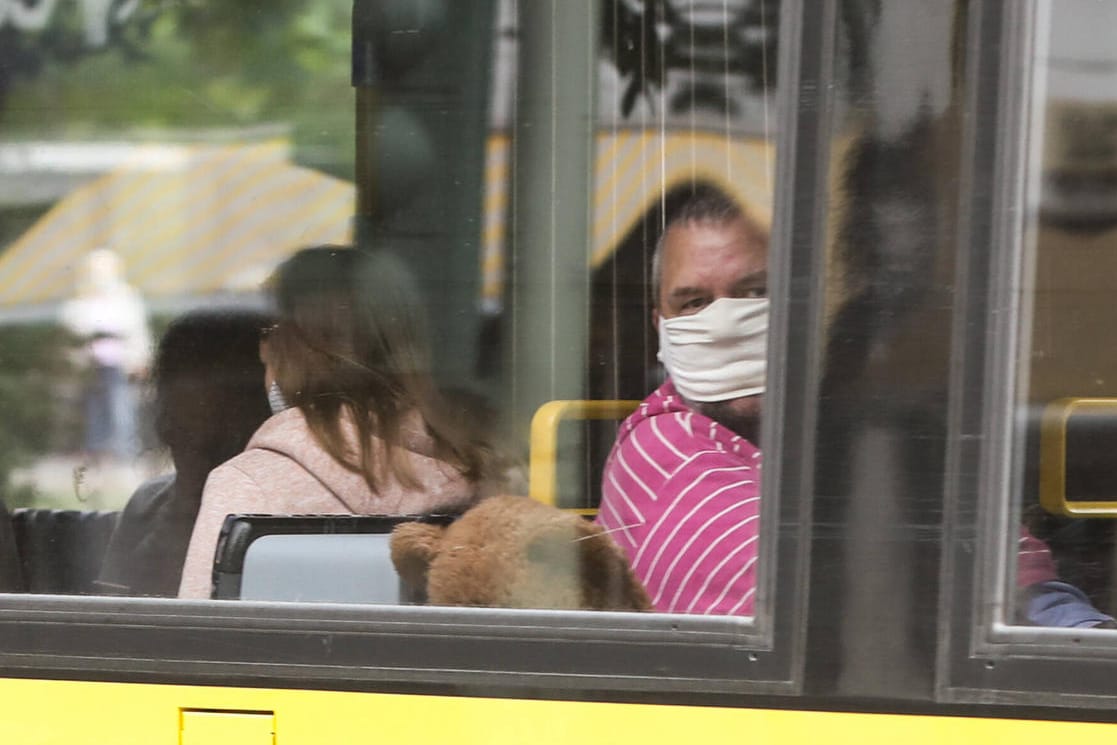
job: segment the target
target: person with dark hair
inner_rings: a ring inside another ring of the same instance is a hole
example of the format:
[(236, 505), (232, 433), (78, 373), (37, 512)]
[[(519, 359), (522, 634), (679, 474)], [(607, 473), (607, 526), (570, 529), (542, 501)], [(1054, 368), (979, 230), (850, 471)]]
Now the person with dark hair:
[(602, 503), (597, 519), (627, 553), (634, 571), (647, 588), (656, 611), (750, 615), (753, 611), (758, 546), (761, 455), (757, 434), (766, 370), (768, 233), (736, 202), (716, 188), (700, 184), (669, 219), (653, 255), (653, 321), (660, 339), (659, 357), (670, 377), (622, 425), (604, 471)]
[(108, 594), (176, 596), (186, 551), (209, 471), (243, 451), (253, 432), (269, 417), (270, 411), (263, 385), (264, 367), (259, 358), (260, 333), (272, 323), (269, 314), (241, 309), (191, 311), (172, 322), (161, 339), (154, 364), (156, 436), (170, 451), (175, 473), (151, 480), (139, 487), (125, 508), (108, 547), (97, 585)]
[(116, 252), (105, 247), (89, 252), (80, 266), (76, 296), (62, 305), (60, 322), (81, 345), (80, 362), (85, 382), (83, 396), (85, 455), (95, 461), (108, 457), (124, 462), (136, 456), (140, 448), (137, 423), (136, 382), (145, 378), (150, 355), (150, 335), (141, 295), (124, 279), (124, 263)]
[(386, 253), (370, 253), (336, 245), (302, 249), (280, 266), (271, 282), (278, 318), (261, 345), (266, 384), (275, 414), (254, 434), (245, 452), (213, 471), (207, 483), (184, 566), (180, 597), (210, 597), (212, 565), (221, 525), (229, 513), (405, 514), (463, 510), (479, 496), (492, 460), (487, 447), (456, 416), (450, 415), (433, 381), (423, 310), (417, 289), (402, 264)]

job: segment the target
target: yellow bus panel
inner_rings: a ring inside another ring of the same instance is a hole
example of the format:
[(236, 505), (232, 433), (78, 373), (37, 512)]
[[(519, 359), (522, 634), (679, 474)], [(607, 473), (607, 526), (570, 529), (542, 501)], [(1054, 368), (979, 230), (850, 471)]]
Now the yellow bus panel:
[(1018, 745), (1024, 742), (1072, 742), (1076, 745), (1111, 744), (1117, 736), (1117, 724), (879, 714), (502, 699), (319, 691), (249, 689), (191, 686), (0, 679), (0, 742), (15, 745), (180, 745), (273, 742), (277, 745), (312, 745), (366, 743), (485, 745), (615, 745), (619, 743), (763, 744), (824, 742), (828, 745), (941, 745), (945, 743), (979, 743), (983, 745)]

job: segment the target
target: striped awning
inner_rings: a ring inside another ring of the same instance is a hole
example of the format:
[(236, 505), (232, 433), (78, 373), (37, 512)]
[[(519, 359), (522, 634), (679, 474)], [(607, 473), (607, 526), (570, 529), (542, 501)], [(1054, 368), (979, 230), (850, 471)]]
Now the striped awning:
[[(73, 190), (0, 255), (0, 318), (20, 308), (52, 306), (72, 295), (76, 269), (89, 251), (102, 247), (112, 248), (123, 260), (128, 280), (150, 301), (165, 297), (195, 297), (255, 290), (277, 264), (303, 245), (350, 242), (355, 185), (289, 162), (289, 143), (279, 140), (266, 143), (143, 149), (112, 172)], [(665, 193), (692, 180), (708, 180), (736, 196), (761, 226), (771, 222), (773, 149), (761, 139), (727, 137), (720, 133), (641, 130), (602, 131), (596, 138), (591, 267), (600, 266)], [(483, 298), (488, 308), (499, 308), (503, 285), (510, 174), (510, 139), (498, 132), (488, 142), (483, 240)]]
[[(597, 133), (594, 178), (591, 268), (603, 264), (660, 199), (676, 187), (697, 181), (712, 182), (737, 199), (751, 217), (764, 228), (770, 228), (772, 216), (774, 146), (761, 138), (729, 136), (720, 132), (628, 129)], [(499, 307), (504, 275), (505, 233), (511, 144), (507, 135), (494, 135), (489, 141), (486, 181), (486, 210), (483, 235), (484, 297), (488, 307)]]
[(679, 131), (663, 133), (643, 129), (599, 135), (595, 162), (595, 207), (592, 231), (592, 264), (595, 268), (609, 258), (617, 246), (657, 203), (662, 197), (677, 187), (700, 180), (713, 183), (738, 200), (750, 217), (764, 228), (770, 228), (772, 212), (772, 176), (774, 150), (766, 141), (754, 138), (736, 138), (710, 131)]
[(100, 247), (112, 248), (122, 259), (128, 280), (148, 299), (163, 296), (198, 296), (255, 289), (278, 263), (303, 245), (350, 242), (355, 190), (353, 184), (289, 162), (289, 143), (280, 140), (265, 143), (230, 145), (200, 145), (160, 150), (158, 157), (145, 157), (142, 151), (110, 173), (81, 186), (62, 199), (0, 255), (0, 310), (56, 303), (72, 295), (76, 270), (87, 252)]

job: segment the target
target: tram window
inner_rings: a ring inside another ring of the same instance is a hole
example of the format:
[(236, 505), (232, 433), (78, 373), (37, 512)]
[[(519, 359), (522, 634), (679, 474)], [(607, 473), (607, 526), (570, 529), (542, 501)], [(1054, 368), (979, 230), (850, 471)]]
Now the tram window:
[[(229, 512), (460, 512), (484, 494), (528, 491), (529, 417), (549, 399), (653, 400), (665, 416), (655, 424), (562, 429), (557, 504), (598, 514), (602, 537), (621, 546), (646, 584), (656, 610), (751, 617), (760, 611), (770, 549), (760, 535), (759, 397), (765, 389), (766, 265), (772, 218), (776, 4), (746, 0), (719, 4), (606, 2), (589, 22), (580, 8), (557, 20), (565, 43), (535, 45), (553, 30), (522, 22), (516, 1), (480, 2), (474, 15), (441, 3), (398, 19), (374, 3), (325, 0), (292, 4), (202, 2), (162, 6), (74, 4), (0, 20), (0, 337), (0, 494), (12, 516), (22, 589), (31, 592), (207, 597), (219, 526)], [(673, 382), (665, 383), (656, 348), (689, 335), (711, 337), (703, 353), (661, 352)], [(656, 508), (660, 487), (702, 496), (682, 515)], [(731, 237), (737, 254), (690, 260), (712, 232)], [(689, 447), (711, 462), (671, 481)], [(612, 451), (613, 440), (635, 432), (632, 451)], [(717, 335), (731, 324), (744, 352)]]
[(1117, 609), (1117, 583), (1115, 546), (1117, 475), (1117, 346), (1112, 341), (1117, 245), (1117, 56), (1111, 38), (1096, 30), (1117, 21), (1117, 9), (1111, 4), (1074, 1), (1066, 3), (1040, 3), (1031, 98), (1031, 134), (1025, 157), (1027, 174), (1022, 271), (1018, 297), (1021, 310), (1016, 405), (1020, 413), (1016, 449), (1017, 474), (1014, 488), (1027, 531), (1010, 586), (1019, 590), (1009, 622), (1073, 627), (1112, 626)]
[[(354, 123), (349, 48), (351, 2), (329, 0), (310, 4), (210, 3), (158, 7), (142, 4), (45, 4), (35, 11), (0, 11), (0, 375), (0, 497), (12, 513), (10, 548), (18, 551), (16, 587), (32, 593), (173, 595), (186, 543), (181, 530), (209, 468), (238, 452), (268, 413), (257, 340), (269, 314), (260, 286), (277, 263), (303, 244), (351, 242), (354, 195)], [(164, 356), (153, 354), (160, 340), (169, 341)], [(135, 491), (126, 520), (119, 514)]]

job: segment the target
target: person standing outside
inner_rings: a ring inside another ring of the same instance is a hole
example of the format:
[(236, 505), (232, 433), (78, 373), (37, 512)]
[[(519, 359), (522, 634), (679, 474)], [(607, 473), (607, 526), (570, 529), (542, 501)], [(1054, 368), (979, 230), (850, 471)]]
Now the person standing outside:
[(151, 341), (145, 309), (139, 293), (125, 281), (120, 257), (111, 249), (102, 248), (89, 252), (80, 271), (75, 297), (64, 304), (61, 310), (61, 324), (82, 343), (86, 380), (83, 395), (84, 421), (84, 448), (86, 455), (98, 459), (108, 456), (123, 461), (138, 455), (140, 447), (137, 425), (137, 397), (134, 383), (146, 375), (150, 363)]
[(604, 471), (602, 504), (597, 519), (624, 549), (658, 612), (752, 616), (757, 572), (761, 462), (758, 429), (765, 386), (768, 313), (767, 284), (768, 234), (740, 205), (715, 187), (699, 185), (669, 220), (653, 254), (653, 322), (659, 335), (659, 357), (669, 376), (622, 425)]

